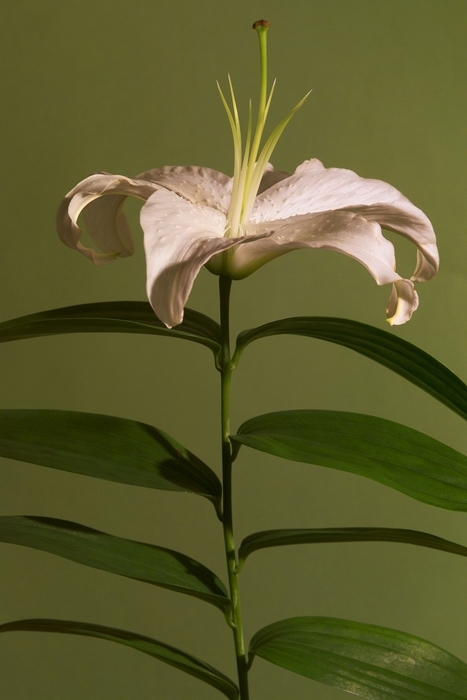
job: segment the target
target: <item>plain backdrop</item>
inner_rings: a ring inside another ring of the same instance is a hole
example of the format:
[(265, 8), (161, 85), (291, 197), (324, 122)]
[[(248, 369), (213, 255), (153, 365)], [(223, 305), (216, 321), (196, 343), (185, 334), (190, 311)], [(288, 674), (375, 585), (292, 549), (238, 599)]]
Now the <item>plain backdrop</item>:
[[(429, 215), (437, 232), (442, 263), (438, 278), (419, 288), (421, 306), (407, 326), (390, 329), (383, 314), (390, 289), (378, 287), (361, 265), (336, 253), (303, 251), (281, 257), (234, 286), (232, 308), (234, 332), (285, 316), (330, 314), (366, 322), (418, 344), (467, 380), (467, 228), (466, 87), (467, 3), (463, 0), (135, 0), (20, 0), (2, 3), (1, 45), (1, 320), (60, 306), (106, 300), (145, 299), (145, 273), (137, 204), (128, 203), (137, 243), (136, 256), (99, 269), (61, 244), (54, 230), (55, 211), (63, 195), (91, 172), (101, 170), (128, 175), (164, 165), (203, 165), (232, 173), (232, 140), (215, 84), (231, 75), (244, 118), (249, 98), (257, 99), (258, 71), (257, 39), (251, 23), (263, 17), (269, 20), (270, 77), (278, 80), (270, 121), (272, 126), (311, 88), (312, 93), (281, 139), (272, 160), (277, 168), (291, 172), (307, 157), (392, 183)], [(5, 408), (54, 408), (104, 413), (145, 421), (169, 433), (218, 471), (219, 463), (218, 378), (209, 352), (200, 346), (162, 338), (108, 335), (77, 335), (25, 341), (0, 346), (0, 403)], [(298, 615), (328, 615), (394, 627), (431, 640), (467, 661), (466, 559), (402, 544), (308, 545), (266, 550), (250, 557), (241, 576), (247, 637), (271, 621)], [(219, 611), (195, 599), (91, 569), (36, 551), (4, 544), (0, 546), (0, 621), (39, 616), (81, 620), (134, 630), (187, 650), (227, 673), (234, 673), (231, 636)], [(249, 347), (234, 378), (232, 427), (253, 415), (282, 409), (323, 408), (371, 413), (416, 428), (466, 453), (467, 441), (463, 420), (401, 378), (347, 350), (309, 339), (281, 337), (262, 340)], [(256, 530), (283, 527), (378, 526), (420, 529), (467, 545), (467, 515), (428, 507), (361, 477), (277, 459), (244, 449), (235, 467), (236, 540)], [(192, 496), (133, 488), (1, 459), (0, 513), (61, 517), (122, 536), (177, 549), (203, 562), (226, 580), (220, 528), (209, 502)], [(155, 700), (220, 697), (215, 689), (141, 654), (100, 640), (16, 632), (0, 638), (0, 697), (10, 700)], [(252, 698), (333, 700), (344, 695), (257, 659), (251, 675)], [(195, 284), (188, 306), (217, 317), (217, 279), (204, 269)], [(414, 247), (395, 236), (400, 272), (409, 275), (415, 263)]]

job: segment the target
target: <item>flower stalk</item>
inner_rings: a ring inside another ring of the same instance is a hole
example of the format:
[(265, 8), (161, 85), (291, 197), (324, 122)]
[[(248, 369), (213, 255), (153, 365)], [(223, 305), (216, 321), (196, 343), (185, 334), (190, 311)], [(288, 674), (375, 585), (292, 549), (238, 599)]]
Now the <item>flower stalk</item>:
[(232, 478), (232, 446), (230, 440), (230, 397), (231, 379), (233, 371), (230, 354), (230, 333), (229, 310), (231, 279), (220, 275), (219, 282), (220, 306), (220, 320), (222, 339), (222, 343), (219, 367), (221, 378), (221, 431), (222, 453), (223, 499), (223, 522), (224, 542), (232, 610), (231, 625), (234, 639), (240, 695), (240, 700), (249, 700), (248, 675), (248, 664), (245, 649), (240, 601), (239, 583), (237, 569), (237, 558), (235, 546), (233, 527)]

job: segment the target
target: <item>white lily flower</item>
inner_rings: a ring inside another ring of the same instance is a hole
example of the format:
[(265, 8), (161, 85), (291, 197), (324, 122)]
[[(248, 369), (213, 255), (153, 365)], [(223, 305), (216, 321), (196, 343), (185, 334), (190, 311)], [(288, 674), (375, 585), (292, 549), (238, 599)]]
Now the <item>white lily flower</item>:
[[(259, 153), (259, 147), (273, 90), (266, 100), (266, 74), (264, 60), (257, 129), (251, 140), (251, 118), (243, 157), (239, 119), (231, 84), (232, 111), (221, 94), (234, 136), (235, 165), (233, 178), (212, 169), (197, 167), (166, 167), (145, 172), (133, 178), (103, 173), (94, 174), (79, 183), (63, 200), (57, 213), (57, 229), (62, 241), (99, 265), (134, 253), (134, 244), (122, 206), (128, 194), (144, 200), (140, 220), (143, 231), (147, 268), (147, 295), (156, 314), (169, 328), (182, 322), (183, 310), (198, 272), (204, 264), (213, 273), (241, 280), (272, 259), (298, 248), (322, 248), (341, 252), (359, 261), (370, 273), (379, 285), (392, 283), (392, 291), (387, 310), (390, 325), (405, 324), (419, 304), (414, 282), (427, 281), (437, 273), (439, 260), (434, 231), (427, 216), (391, 185), (378, 180), (361, 178), (350, 170), (326, 168), (316, 159), (306, 161), (291, 175), (275, 170), (268, 161), (273, 149), (290, 118), (304, 100), (277, 126)], [(382, 234), (382, 228), (396, 232), (412, 241), (417, 248), (417, 264), (411, 280), (404, 279), (396, 272), (394, 246)], [(77, 220), (81, 211), (90, 236), (101, 252), (83, 246)], [(265, 55), (265, 24), (257, 27), (263, 59)]]

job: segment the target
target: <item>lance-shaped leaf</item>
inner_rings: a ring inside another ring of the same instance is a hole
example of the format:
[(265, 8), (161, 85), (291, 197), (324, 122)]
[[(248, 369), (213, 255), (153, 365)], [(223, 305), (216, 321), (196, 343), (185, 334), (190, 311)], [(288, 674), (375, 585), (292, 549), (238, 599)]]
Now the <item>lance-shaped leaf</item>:
[(347, 692), (372, 700), (459, 700), (467, 698), (467, 665), (446, 651), (423, 639), (398, 631), (377, 626), (338, 619), (321, 617), (298, 617), (277, 622), (264, 628), (255, 634), (251, 641), (250, 652), (284, 668)]
[(49, 619), (27, 619), (7, 623), (0, 626), (0, 632), (23, 631), (48, 632), (92, 637), (118, 643), (149, 655), (201, 680), (217, 689), (231, 700), (236, 700), (238, 696), (238, 689), (232, 680), (208, 664), (185, 652), (157, 640), (131, 632), (115, 628), (81, 622)]
[(209, 467), (167, 434), (149, 425), (134, 421), (105, 415), (54, 410), (16, 409), (0, 411), (0, 456), (108, 480), (134, 485), (166, 490), (192, 492), (210, 499), (219, 511), (221, 488), (220, 480)]
[(51, 335), (75, 333), (130, 333), (159, 335), (190, 340), (208, 346), (217, 356), (220, 346), (220, 327), (213, 319), (197, 311), (186, 309), (183, 322), (175, 328), (169, 329), (158, 319), (149, 303), (136, 301), (121, 301), (85, 304), (54, 309), (13, 319), (0, 324), (0, 342), (5, 342)]
[(231, 607), (225, 587), (218, 577), (202, 564), (179, 552), (149, 544), (129, 540), (98, 531), (76, 523), (58, 519), (30, 516), (1, 516), (0, 521), (0, 541), (29, 547), (43, 551), (98, 569), (197, 597), (216, 606), (225, 612)]
[(238, 447), (242, 444), (286, 459), (318, 465), (354, 473), (374, 480), (397, 490), (417, 500), (451, 510), (467, 511), (467, 457), (446, 445), (422, 433), (397, 423), (376, 417), (353, 413), (315, 410), (300, 410), (271, 413), (250, 419), (241, 426), (237, 435), (230, 437)]
[(316, 338), (349, 348), (381, 364), (419, 387), (467, 420), (467, 385), (445, 366), (423, 350), (393, 334), (356, 321), (337, 318), (315, 317), (297, 317), (275, 321), (244, 332), (238, 336), (236, 353), (233, 360), (235, 365), (245, 347), (253, 341), (270, 336), (288, 334)]
[(346, 528), (290, 529), (279, 529), (257, 532), (246, 537), (242, 542), (238, 553), (240, 569), (246, 559), (252, 552), (266, 548), (281, 546), (305, 544), (354, 542), (390, 542), (411, 544), (456, 554), (467, 557), (467, 547), (424, 532), (406, 529), (367, 527), (350, 527)]

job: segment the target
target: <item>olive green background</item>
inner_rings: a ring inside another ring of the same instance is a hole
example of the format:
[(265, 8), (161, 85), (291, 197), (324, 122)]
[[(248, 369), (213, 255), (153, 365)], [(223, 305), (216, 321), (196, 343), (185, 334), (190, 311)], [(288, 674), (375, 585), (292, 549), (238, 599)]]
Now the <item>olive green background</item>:
[[(234, 331), (282, 317), (297, 315), (338, 315), (366, 322), (417, 343), (467, 380), (466, 78), (467, 10), (466, 0), (132, 0), (5, 1), (1, 13), (1, 129), (2, 197), (0, 319), (60, 306), (104, 300), (145, 299), (144, 259), (137, 221), (138, 204), (129, 203), (139, 252), (133, 257), (99, 269), (61, 244), (54, 231), (54, 214), (63, 195), (89, 173), (99, 170), (129, 175), (166, 164), (198, 164), (232, 172), (230, 131), (214, 83), (218, 78), (225, 87), (230, 71), (244, 115), (248, 98), (257, 95), (257, 38), (251, 30), (253, 20), (269, 19), (270, 75), (278, 79), (271, 126), (312, 87), (311, 96), (287, 129), (272, 159), (276, 167), (290, 171), (308, 157), (390, 182), (429, 214), (437, 232), (442, 263), (438, 278), (419, 288), (421, 306), (408, 325), (390, 330), (383, 317), (390, 288), (379, 288), (359, 263), (332, 252), (302, 251), (280, 258), (233, 287)], [(144, 337), (79, 335), (27, 341), (0, 346), (0, 399), (2, 407), (56, 408), (106, 413), (146, 421), (166, 431), (218, 469), (218, 377), (207, 349), (174, 340)], [(296, 615), (327, 615), (391, 626), (429, 639), (467, 661), (466, 559), (401, 544), (309, 545), (267, 550), (249, 558), (241, 577), (247, 637), (269, 622)], [(197, 600), (90, 569), (32, 550), (1, 544), (0, 621), (37, 616), (75, 619), (131, 629), (180, 647), (233, 674), (231, 635), (219, 611)], [(311, 340), (280, 337), (260, 341), (247, 349), (234, 379), (233, 426), (258, 413), (293, 408), (329, 408), (370, 413), (410, 425), (466, 453), (467, 441), (463, 420), (394, 374), (344, 349)], [(435, 509), (356, 476), (276, 459), (244, 448), (234, 470), (237, 540), (256, 530), (281, 527), (388, 526), (421, 529), (467, 545), (467, 515)], [(62, 517), (123, 536), (178, 549), (198, 559), (225, 578), (220, 527), (205, 499), (112, 484), (2, 459), (1, 466), (0, 513)], [(100, 641), (49, 635), (16, 633), (0, 637), (0, 697), (10, 700), (154, 700), (220, 697), (215, 690), (142, 654)], [(330, 700), (344, 695), (257, 659), (252, 670), (252, 698)], [(217, 278), (202, 270), (188, 305), (211, 315), (217, 315)], [(413, 247), (396, 237), (400, 272), (410, 274), (415, 258)]]

